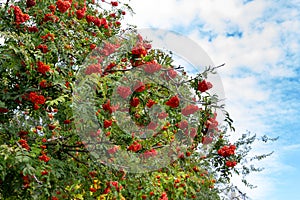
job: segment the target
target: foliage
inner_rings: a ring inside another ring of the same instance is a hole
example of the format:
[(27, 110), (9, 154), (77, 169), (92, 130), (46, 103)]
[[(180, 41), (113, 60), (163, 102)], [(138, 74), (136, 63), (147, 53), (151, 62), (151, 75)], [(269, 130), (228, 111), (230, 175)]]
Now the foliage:
[[(126, 12), (132, 12), (129, 5), (116, 1), (111, 2), (88, 0), (46, 0), (29, 0), (16, 2), (7, 1), (0, 10), (0, 33), (5, 42), (0, 47), (1, 56), (0, 65), (0, 193), (0, 199), (220, 199), (221, 190), (216, 186), (229, 184), (232, 173), (246, 174), (257, 170), (241, 164), (255, 138), (242, 137), (236, 144), (231, 144), (226, 136), (227, 130), (219, 126), (216, 117), (216, 110), (220, 109), (226, 116), (224, 120), (232, 130), (232, 121), (223, 107), (218, 105), (218, 97), (207, 92), (213, 85), (205, 79), (208, 73), (214, 73), (215, 68), (209, 68), (190, 80), (182, 68), (173, 65), (172, 56), (160, 50), (155, 49), (132, 29), (121, 30), (121, 21)], [(134, 135), (132, 127), (138, 127), (140, 136)], [(263, 155), (253, 158), (259, 160), (269, 155)]]

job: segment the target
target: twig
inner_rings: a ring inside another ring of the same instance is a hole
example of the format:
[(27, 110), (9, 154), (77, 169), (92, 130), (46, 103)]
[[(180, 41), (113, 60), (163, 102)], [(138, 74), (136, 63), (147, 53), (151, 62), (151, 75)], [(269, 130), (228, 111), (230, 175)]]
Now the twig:
[(152, 147), (152, 149), (156, 149), (166, 147), (170, 145), (162, 145), (160, 146), (156, 146)]
[(84, 145), (85, 144), (74, 145), (70, 145), (62, 144), (63, 147), (72, 148), (83, 147)]
[(37, 179), (37, 178), (34, 174), (33, 176), (36, 182), (40, 185), (44, 184), (43, 183)]
[(64, 151), (64, 152), (78, 162), (86, 166), (88, 166), (88, 164), (81, 161), (75, 157), (67, 151)]
[(80, 152), (87, 153), (90, 151), (86, 150), (82, 150), (70, 149), (65, 148), (63, 149), (66, 153), (66, 151), (71, 152)]
[(47, 139), (47, 142), (51, 142), (54, 141), (62, 139), (60, 140), (62, 140), (67, 138), (68, 137), (58, 136), (60, 137), (56, 137), (49, 139)]
[(187, 83), (192, 81), (201, 76), (209, 71), (213, 72), (214, 70), (219, 68), (225, 66), (225, 63), (224, 63), (220, 65), (212, 68), (209, 66), (203, 73), (199, 74), (195, 77), (189, 80), (181, 82), (181, 85), (183, 83)]

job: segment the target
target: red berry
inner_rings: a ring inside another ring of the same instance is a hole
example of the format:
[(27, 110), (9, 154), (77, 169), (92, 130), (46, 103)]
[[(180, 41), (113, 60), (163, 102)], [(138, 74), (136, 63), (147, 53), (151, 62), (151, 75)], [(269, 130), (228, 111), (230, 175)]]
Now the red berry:
[(49, 130), (53, 130), (57, 127), (55, 125), (49, 124), (48, 126)]
[(90, 47), (91, 51), (92, 50), (96, 48), (96, 44), (91, 44)]
[(70, 124), (71, 121), (69, 119), (65, 119), (67, 120), (64, 120), (64, 124)]
[(118, 2), (116, 1), (111, 1), (111, 5), (116, 7), (117, 5), (118, 7)]
[(48, 173), (49, 172), (45, 170), (40, 173), (43, 175), (47, 175)]

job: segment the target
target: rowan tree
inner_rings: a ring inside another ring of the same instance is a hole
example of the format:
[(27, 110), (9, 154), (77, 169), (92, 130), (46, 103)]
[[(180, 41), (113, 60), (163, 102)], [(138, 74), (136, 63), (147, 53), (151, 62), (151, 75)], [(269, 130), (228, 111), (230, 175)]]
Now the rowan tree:
[[(242, 163), (255, 139), (244, 136), (234, 144), (229, 142), (226, 126), (233, 130), (232, 121), (224, 108), (219, 104), (218, 97), (209, 93), (214, 84), (207, 80), (207, 75), (215, 72), (216, 68), (208, 67), (200, 73), (190, 78), (182, 67), (175, 65), (171, 54), (151, 47), (151, 43), (138, 34), (134, 27), (122, 28), (121, 22), (126, 14), (133, 12), (128, 4), (119, 1), (71, 0), (41, 0), (11, 1), (7, 0), (0, 9), (0, 33), (4, 41), (0, 47), (1, 57), (0, 82), (0, 198), (5, 199), (186, 199), (220, 199), (230, 186), (230, 178), (233, 173), (247, 174), (258, 169), (248, 167)], [(225, 115), (223, 126), (217, 120), (217, 109)], [(257, 160), (269, 155), (261, 155)]]

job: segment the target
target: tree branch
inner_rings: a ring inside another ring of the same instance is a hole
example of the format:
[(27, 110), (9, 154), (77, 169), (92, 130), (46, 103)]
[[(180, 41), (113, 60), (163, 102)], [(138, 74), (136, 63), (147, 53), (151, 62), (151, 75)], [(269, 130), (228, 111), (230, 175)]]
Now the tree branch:
[(70, 153), (67, 151), (62, 151), (71, 157), (76, 161), (86, 166), (88, 166), (88, 164), (83, 162), (84, 161), (81, 161), (75, 157)]

